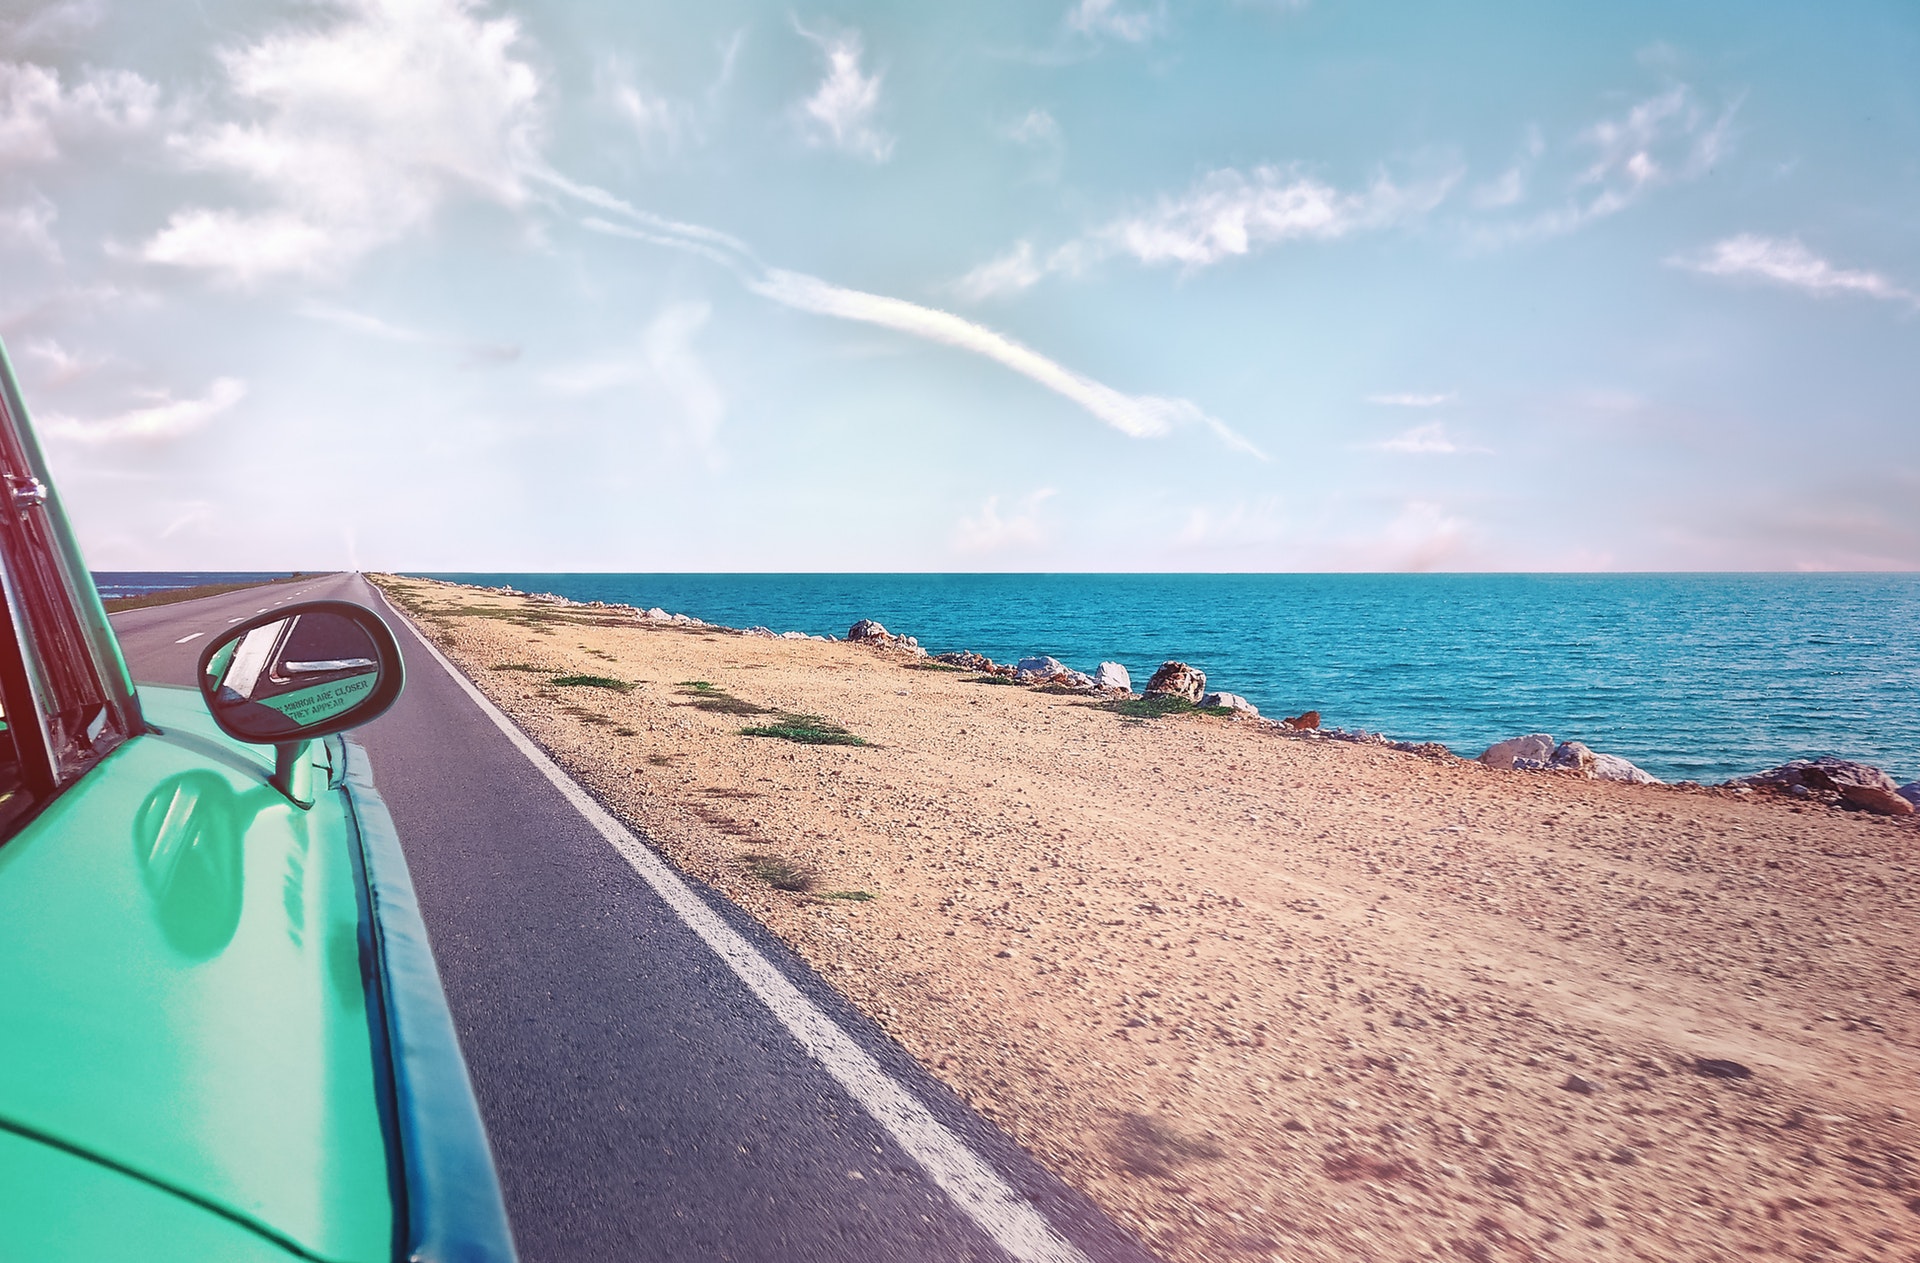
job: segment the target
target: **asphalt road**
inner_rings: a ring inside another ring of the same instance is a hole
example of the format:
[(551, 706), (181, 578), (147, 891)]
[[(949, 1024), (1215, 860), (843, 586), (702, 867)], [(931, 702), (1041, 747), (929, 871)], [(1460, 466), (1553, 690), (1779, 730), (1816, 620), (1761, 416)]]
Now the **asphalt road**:
[[(930, 1176), (925, 1155), (917, 1157), (796, 1036), (493, 722), (405, 627), (395, 626), (409, 670), (405, 694), (389, 713), (358, 732), (401, 837), (497, 1161), (521, 1257), (531, 1263), (553, 1260), (1003, 1260), (1010, 1251)], [(1059, 1241), (1027, 1256), (1150, 1261), (1143, 1248), (952, 1095), (773, 937), (718, 893), (682, 876), (696, 897), (751, 946), (945, 1129), (1043, 1217)], [(343, 598), (388, 611), (358, 576), (336, 575), (113, 616), (136, 681), (187, 684), (206, 639), (255, 612), (304, 599)]]

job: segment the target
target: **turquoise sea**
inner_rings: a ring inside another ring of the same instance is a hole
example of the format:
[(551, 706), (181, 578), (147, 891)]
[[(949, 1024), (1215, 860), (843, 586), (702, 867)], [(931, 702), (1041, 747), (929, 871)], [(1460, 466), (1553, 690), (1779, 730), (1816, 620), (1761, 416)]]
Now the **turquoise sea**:
[(1176, 657), (1205, 670), (1211, 687), (1243, 694), (1272, 716), (1318, 708), (1326, 725), (1382, 732), (1398, 740), (1436, 740), (1471, 756), (1496, 739), (1541, 730), (1628, 758), (1663, 779), (1723, 780), (1797, 758), (1830, 754), (1877, 764), (1903, 783), (1920, 777), (1920, 574), (1377, 575), (530, 574), (470, 573), (430, 577), (667, 609), (718, 623), (843, 636), (854, 620), (870, 617), (936, 651), (970, 648), (1002, 662), (1044, 652), (1087, 672), (1104, 659), (1127, 665), (1138, 689), (1158, 663)]

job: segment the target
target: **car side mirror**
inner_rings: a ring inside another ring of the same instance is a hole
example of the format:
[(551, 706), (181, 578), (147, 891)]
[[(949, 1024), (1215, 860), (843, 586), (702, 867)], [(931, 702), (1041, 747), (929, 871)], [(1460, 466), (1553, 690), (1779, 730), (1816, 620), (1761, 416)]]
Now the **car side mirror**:
[(212, 641), (201, 654), (195, 678), (215, 723), (239, 741), (277, 746), (275, 784), (302, 805), (311, 801), (294, 782), (294, 764), (306, 741), (352, 728), (382, 714), (400, 694), (404, 677), (401, 654), (392, 632), (374, 612), (351, 602), (327, 600), (293, 604), (242, 622)]

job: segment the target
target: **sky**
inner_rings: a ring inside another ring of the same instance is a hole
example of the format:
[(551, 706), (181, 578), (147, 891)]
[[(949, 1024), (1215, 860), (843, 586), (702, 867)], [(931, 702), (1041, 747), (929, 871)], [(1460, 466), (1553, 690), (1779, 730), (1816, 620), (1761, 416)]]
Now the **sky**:
[(703, 571), (1447, 571), (1920, 569), (1920, 10), (1908, 0), (1850, 4), (1407, 5), (1335, 0), (982, 0), (964, 5), (635, 3), (630, 0), (0, 0), (0, 331), (90, 563), (97, 568)]

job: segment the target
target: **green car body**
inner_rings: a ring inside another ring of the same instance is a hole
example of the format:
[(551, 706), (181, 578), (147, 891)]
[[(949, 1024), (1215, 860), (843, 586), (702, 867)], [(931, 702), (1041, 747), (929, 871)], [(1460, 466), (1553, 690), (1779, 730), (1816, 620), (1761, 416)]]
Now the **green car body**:
[[(15, 515), (44, 514), (85, 587), (71, 581), (68, 619), (86, 628), (89, 655), (104, 662), (102, 710), (58, 775), (42, 784), (0, 843), (0, 1260), (277, 1260), (512, 1259), (512, 1247), (492, 1161), (390, 818), (373, 787), (363, 750), (339, 735), (303, 745), (313, 801), (304, 807), (274, 783), (275, 749), (224, 736), (196, 690), (132, 686), (55, 499), (37, 482), (43, 501), (4, 506)], [(31, 690), (15, 658), (6, 699), (8, 740), (21, 737)], [(7, 572), (8, 636), (40, 628), (46, 615), (23, 612), (18, 569)], [(27, 423), (2, 352), (0, 386), (16, 444)], [(24, 459), (39, 465), (29, 432)], [(31, 472), (7, 471), (9, 488)]]

